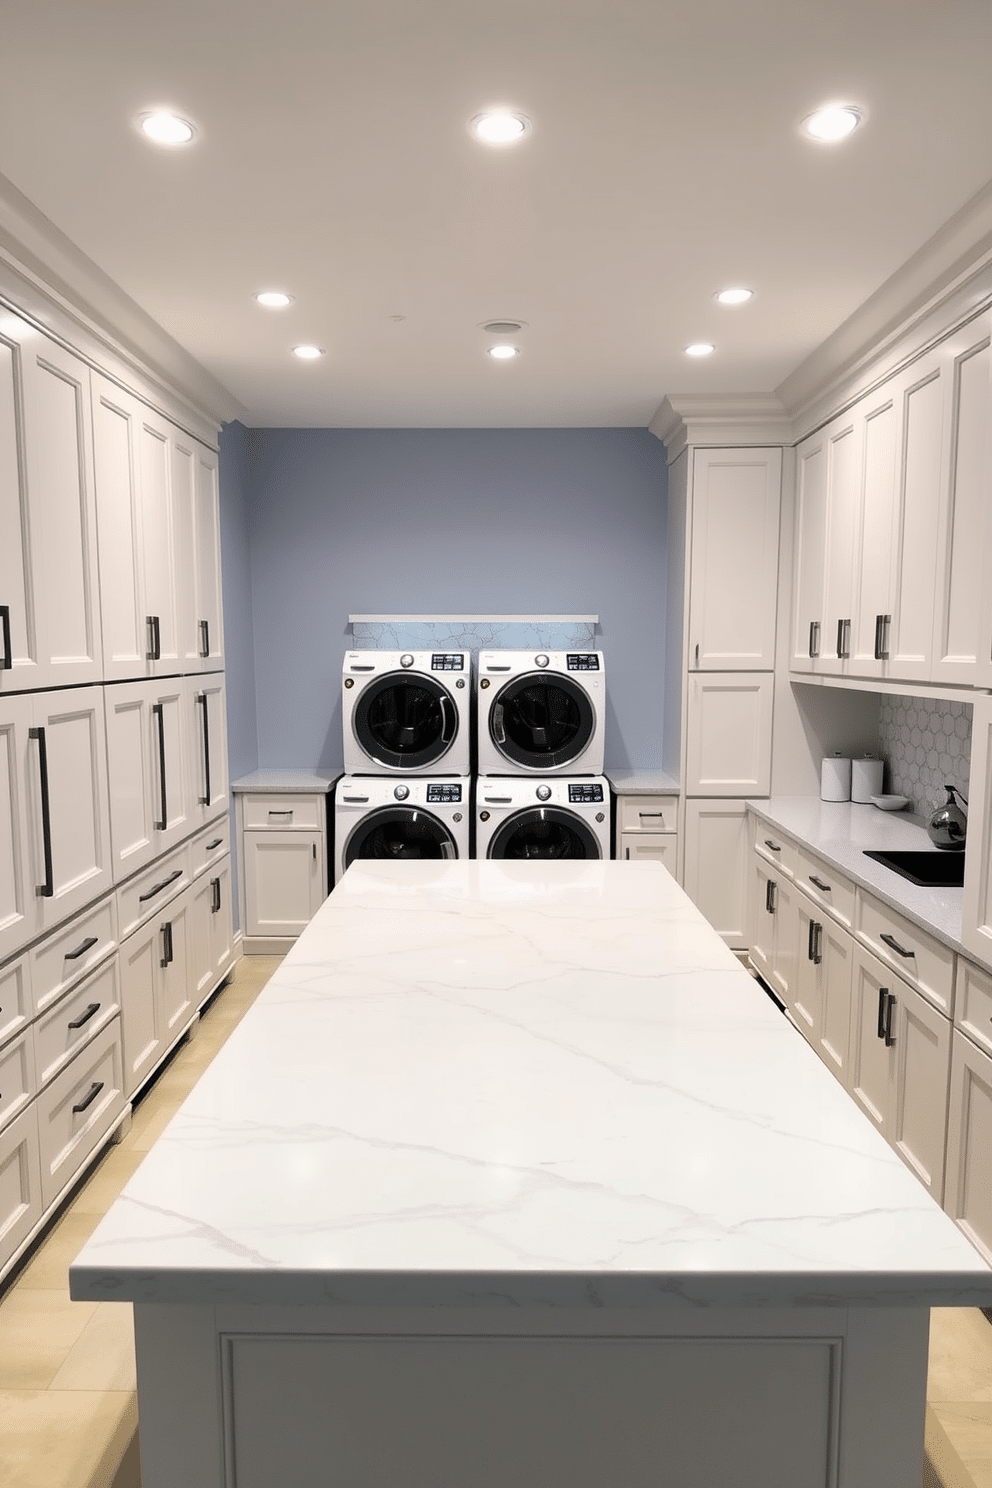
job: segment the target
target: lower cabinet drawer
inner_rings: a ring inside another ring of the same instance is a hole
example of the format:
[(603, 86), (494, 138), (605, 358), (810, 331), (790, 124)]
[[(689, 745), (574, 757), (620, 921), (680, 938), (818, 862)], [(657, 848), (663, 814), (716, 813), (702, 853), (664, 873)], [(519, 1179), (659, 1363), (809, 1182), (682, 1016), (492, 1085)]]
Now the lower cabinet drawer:
[(799, 848), (796, 853), (795, 876), (803, 891), (819, 905), (831, 913), (838, 922), (849, 928), (853, 926), (855, 913), (855, 885), (814, 856)]
[(759, 818), (755, 816), (755, 851), (782, 874), (793, 879), (798, 872), (798, 850), (795, 843)]
[(326, 810), (326, 797), (306, 794), (286, 793), (282, 794), (245, 794), (243, 798), (243, 825), (246, 830), (272, 829), (277, 830), (323, 830), (325, 826)]
[(226, 818), (221, 818), (193, 838), (190, 845), (191, 855), (190, 869), (192, 878), (196, 879), (210, 867), (225, 857), (230, 852), (230, 831)]
[(175, 851), (164, 856), (148, 869), (118, 888), (118, 909), (119, 931), (121, 941), (156, 913), (190, 883), (190, 852), (188, 843)]
[(656, 833), (670, 833), (676, 831), (678, 798), (669, 796), (618, 795), (617, 804), (617, 827), (619, 833), (645, 832)]
[(35, 1011), (41, 1013), (59, 999), (67, 989), (76, 983), (115, 949), (117, 942), (117, 908), (115, 895), (110, 895), (57, 933), (47, 938), (31, 952), (31, 977)]
[(41, 1219), (43, 1212), (36, 1103), (30, 1103), (25, 1110), (0, 1132), (0, 1274)]
[(36, 1022), (34, 1030), (38, 1086), (43, 1088), (88, 1043), (94, 1038), (120, 1010), (119, 975), (117, 954), (89, 978), (69, 993)]
[(956, 979), (955, 1002), (955, 1023), (987, 1054), (992, 1056), (992, 976), (966, 960), (958, 956)]
[(120, 1021), (116, 1017), (56, 1078), (37, 1098), (42, 1200), (46, 1209), (55, 1201), (102, 1138), (113, 1126), (124, 1107)]
[(863, 891), (859, 896), (857, 923), (858, 937), (867, 944), (876, 956), (894, 969), (935, 1006), (947, 1015), (951, 1014), (953, 1005), (954, 955), (951, 949), (933, 938), (913, 923)]
[(660, 861), (674, 877), (676, 868), (678, 836), (674, 833), (657, 833), (636, 832), (622, 834), (618, 846), (618, 859), (626, 861)]
[(4, 1127), (21, 1113), (33, 1097), (36, 1089), (33, 1041), (33, 1029), (27, 1028), (19, 1037), (0, 1050), (0, 1128)]

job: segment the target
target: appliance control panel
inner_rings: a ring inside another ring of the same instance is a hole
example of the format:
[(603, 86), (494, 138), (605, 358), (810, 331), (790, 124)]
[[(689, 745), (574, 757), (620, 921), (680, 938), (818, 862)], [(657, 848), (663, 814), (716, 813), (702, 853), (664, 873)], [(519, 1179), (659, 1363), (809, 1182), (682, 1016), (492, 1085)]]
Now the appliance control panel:
[(431, 660), (431, 670), (440, 671), (464, 671), (465, 656), (461, 653), (433, 653)]
[(568, 802), (574, 804), (581, 803), (601, 803), (605, 800), (603, 786), (597, 783), (583, 784), (568, 783)]
[(598, 653), (567, 653), (567, 670), (572, 671), (597, 671), (601, 668)]
[(426, 799), (428, 804), (433, 803), (445, 804), (450, 803), (460, 803), (462, 799), (462, 783), (431, 783), (427, 785)]

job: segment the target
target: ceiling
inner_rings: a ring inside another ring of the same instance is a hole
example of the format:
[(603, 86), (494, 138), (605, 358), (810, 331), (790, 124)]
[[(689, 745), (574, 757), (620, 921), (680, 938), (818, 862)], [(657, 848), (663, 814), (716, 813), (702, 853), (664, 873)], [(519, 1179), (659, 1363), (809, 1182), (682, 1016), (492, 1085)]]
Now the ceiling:
[[(646, 426), (665, 394), (771, 392), (987, 183), (992, 167), (992, 7), (987, 0), (690, 0), (281, 0), (71, 0), (1, 0), (0, 173), (225, 387), (253, 426)], [(831, 99), (859, 103), (867, 120), (845, 144), (818, 146), (799, 135), (801, 118)], [(524, 111), (534, 129), (517, 145), (488, 149), (469, 135), (468, 120), (494, 104)], [(137, 115), (164, 105), (193, 120), (199, 133), (185, 149), (154, 148), (136, 130)], [(524, 320), (516, 362), (494, 363), (479, 323), (498, 317)], [(753, 301), (737, 310), (716, 305), (714, 291), (738, 283), (755, 289)], [(251, 296), (273, 286), (296, 296), (288, 311), (262, 311)], [(304, 340), (327, 350), (319, 362), (302, 364), (289, 350)], [(706, 362), (685, 358), (686, 343), (716, 343)]]

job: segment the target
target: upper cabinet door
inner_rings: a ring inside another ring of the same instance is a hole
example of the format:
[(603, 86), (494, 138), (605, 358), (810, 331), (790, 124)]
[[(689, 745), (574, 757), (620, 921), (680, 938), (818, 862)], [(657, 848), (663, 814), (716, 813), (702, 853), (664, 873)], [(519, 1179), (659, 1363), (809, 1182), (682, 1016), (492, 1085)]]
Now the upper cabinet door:
[(826, 434), (821, 430), (802, 442), (797, 449), (795, 560), (791, 668), (798, 671), (815, 671), (824, 646), (823, 615), (826, 520)]
[(24, 322), (22, 331), (8, 329), (0, 346), (0, 507), (4, 514), (0, 558), (0, 607), (0, 660), (12, 662), (0, 670), (0, 687), (40, 688), (98, 681), (102, 675), (98, 578), (91, 437), (89, 371), (84, 363)]
[(950, 377), (945, 357), (935, 352), (915, 362), (899, 381), (897, 396), (902, 406), (900, 487), (896, 568), (892, 618), (884, 670), (889, 677), (919, 680), (931, 677), (935, 600), (936, 562), (944, 486), (942, 461), (944, 444), (945, 392)]
[(143, 546), (140, 477), (138, 466), (138, 433), (142, 410), (138, 401), (98, 374), (93, 375), (94, 451), (105, 677), (110, 681), (145, 677), (150, 667), (150, 634), (144, 599)]
[(693, 456), (691, 519), (692, 526), (689, 610), (689, 670), (737, 671), (774, 670), (782, 459), (780, 448), (696, 450)]
[(176, 429), (172, 449), (180, 651), (184, 673), (219, 670), (223, 667), (217, 455), (198, 441)]
[(844, 674), (851, 670), (850, 660), (853, 641), (855, 567), (861, 511), (862, 455), (860, 422), (854, 413), (849, 413), (828, 426), (826, 433), (826, 507), (823, 622), (818, 671)]
[(991, 317), (985, 314), (972, 321), (942, 345), (949, 364), (946, 468), (949, 481), (939, 537), (933, 679), (966, 685), (988, 686), (992, 667), (992, 589), (987, 580), (992, 544), (992, 350), (990, 346)]
[(769, 674), (726, 673), (693, 676), (689, 684), (684, 790), (689, 797), (746, 796), (768, 796), (770, 788), (771, 748), (774, 677)]
[(143, 406), (138, 430), (138, 463), (140, 474), (143, 559), (146, 618), (149, 634), (150, 671), (152, 675), (176, 674), (181, 671), (177, 584), (176, 539), (173, 489), (172, 426)]
[(883, 676), (890, 647), (894, 602), (898, 532), (898, 461), (901, 438), (902, 407), (897, 387), (890, 383), (880, 392), (863, 400), (859, 407), (859, 435), (862, 445), (861, 455), (860, 538), (855, 575), (855, 600), (850, 652), (850, 672), (858, 677)]

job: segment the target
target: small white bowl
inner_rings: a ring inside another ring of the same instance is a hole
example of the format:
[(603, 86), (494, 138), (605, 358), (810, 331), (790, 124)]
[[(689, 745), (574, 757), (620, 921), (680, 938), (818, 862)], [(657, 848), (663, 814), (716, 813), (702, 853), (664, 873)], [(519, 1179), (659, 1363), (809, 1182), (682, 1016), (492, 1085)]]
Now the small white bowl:
[(904, 809), (910, 803), (910, 799), (901, 795), (889, 794), (873, 795), (870, 800), (879, 809), (885, 811), (896, 811)]

